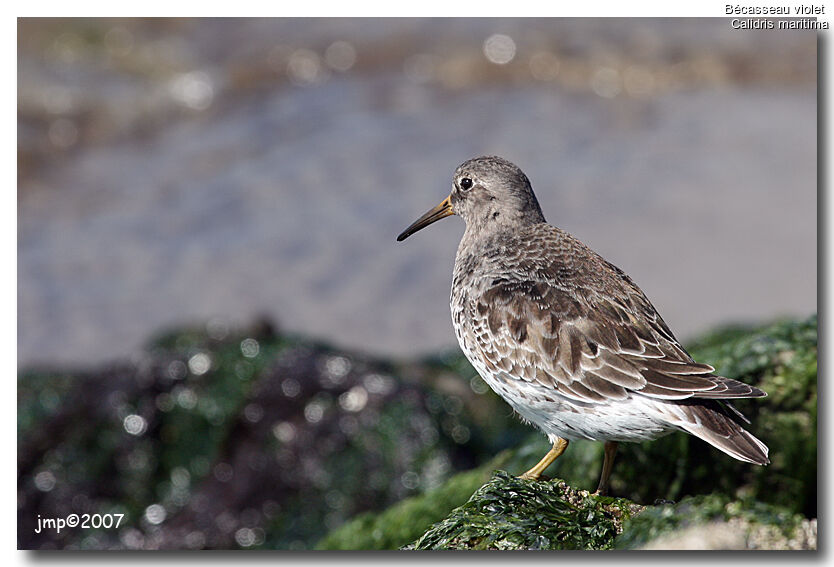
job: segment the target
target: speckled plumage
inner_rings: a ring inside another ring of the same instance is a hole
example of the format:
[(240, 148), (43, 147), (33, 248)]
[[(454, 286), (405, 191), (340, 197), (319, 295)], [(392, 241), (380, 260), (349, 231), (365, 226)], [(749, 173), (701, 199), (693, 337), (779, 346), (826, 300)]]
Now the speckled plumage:
[[(552, 440), (556, 457), (568, 445), (559, 440), (587, 440), (611, 442), (650, 440), (679, 429), (701, 438), (740, 461), (767, 464), (767, 446), (740, 427), (741, 416), (725, 399), (766, 396), (761, 390), (714, 374), (714, 367), (693, 361), (643, 293), (627, 275), (565, 231), (547, 224), (527, 178), (517, 166), (497, 156), (471, 159), (457, 168), (450, 198), (409, 227), (400, 239), (449, 214), (459, 214), (467, 224), (455, 260), (450, 304), (453, 324), (461, 349), (488, 385), (504, 398), (523, 418), (540, 428)], [(600, 490), (607, 489), (607, 476), (604, 470)]]

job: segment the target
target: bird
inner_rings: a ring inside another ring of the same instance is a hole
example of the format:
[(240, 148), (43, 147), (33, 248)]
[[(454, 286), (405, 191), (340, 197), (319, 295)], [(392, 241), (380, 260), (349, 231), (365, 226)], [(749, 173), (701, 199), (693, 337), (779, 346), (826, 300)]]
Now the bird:
[(624, 272), (567, 232), (547, 223), (528, 178), (517, 165), (499, 156), (482, 156), (465, 161), (455, 170), (450, 195), (415, 221), (397, 237), (397, 242), (449, 215), (459, 215), (466, 224), (454, 263), (450, 303), (453, 326), (460, 348), (482, 379), (526, 421), (544, 432), (552, 446), (544, 457), (520, 477), (538, 481), (547, 467), (565, 451), (571, 441), (588, 440), (604, 443), (602, 471), (595, 494), (607, 495), (618, 443), (652, 440), (678, 430), (694, 435), (737, 460), (760, 465), (769, 463), (767, 446), (742, 427), (750, 423), (729, 400), (767, 396), (761, 389), (717, 374), (713, 366), (695, 361), (682, 346), (642, 290)]

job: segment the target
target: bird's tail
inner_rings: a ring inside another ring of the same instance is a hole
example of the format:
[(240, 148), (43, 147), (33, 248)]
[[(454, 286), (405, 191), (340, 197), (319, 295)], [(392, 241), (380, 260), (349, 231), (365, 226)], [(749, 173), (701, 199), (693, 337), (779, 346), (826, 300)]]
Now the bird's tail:
[(710, 444), (729, 455), (741, 461), (762, 465), (769, 464), (768, 448), (765, 444), (750, 433), (742, 428), (738, 421), (739, 417), (743, 418), (739, 412), (727, 402), (715, 400), (697, 400), (689, 399), (679, 403), (685, 417), (677, 423), (680, 428)]

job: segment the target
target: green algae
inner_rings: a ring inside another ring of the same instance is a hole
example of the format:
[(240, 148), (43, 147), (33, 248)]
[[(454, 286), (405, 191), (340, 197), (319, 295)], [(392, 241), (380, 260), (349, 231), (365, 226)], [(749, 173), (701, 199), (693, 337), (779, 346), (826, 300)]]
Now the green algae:
[(432, 527), (407, 549), (425, 550), (429, 549), (520, 550), (568, 549), (573, 550), (608, 549), (619, 532), (623, 521), (639, 509), (627, 500), (595, 496), (583, 491), (573, 490), (561, 480), (543, 481), (531, 481), (518, 478), (503, 471), (496, 471), (491, 480), (478, 489), (464, 505), (457, 508), (445, 519)]

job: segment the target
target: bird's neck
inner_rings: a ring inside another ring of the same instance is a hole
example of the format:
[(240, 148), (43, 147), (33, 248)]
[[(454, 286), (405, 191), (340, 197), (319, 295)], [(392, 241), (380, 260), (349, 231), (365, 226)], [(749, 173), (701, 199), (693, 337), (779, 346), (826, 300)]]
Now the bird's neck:
[(498, 242), (510, 240), (516, 234), (525, 230), (530, 226), (546, 222), (540, 209), (522, 211), (501, 211), (497, 214), (491, 212), (483, 217), (466, 219), (466, 228), (458, 251), (465, 249), (476, 250), (487, 245), (491, 242)]

